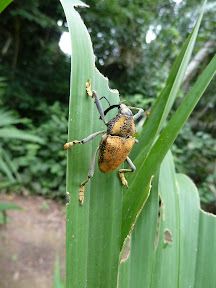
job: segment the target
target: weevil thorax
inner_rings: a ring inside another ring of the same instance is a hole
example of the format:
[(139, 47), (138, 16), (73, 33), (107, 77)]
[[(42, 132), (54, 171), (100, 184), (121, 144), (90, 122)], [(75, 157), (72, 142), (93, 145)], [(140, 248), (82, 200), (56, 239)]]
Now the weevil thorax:
[(118, 114), (107, 123), (107, 134), (118, 136), (126, 138), (130, 136), (134, 136), (136, 131), (135, 128), (133, 117), (133, 115), (130, 109), (124, 104), (120, 103), (118, 110)]

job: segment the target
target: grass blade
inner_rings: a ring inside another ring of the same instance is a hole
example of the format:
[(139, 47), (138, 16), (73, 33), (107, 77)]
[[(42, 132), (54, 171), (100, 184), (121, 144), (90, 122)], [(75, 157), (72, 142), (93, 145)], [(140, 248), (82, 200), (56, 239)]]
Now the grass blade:
[(59, 257), (57, 254), (56, 259), (56, 261), (54, 271), (53, 287), (54, 288), (65, 288), (64, 280), (62, 278), (60, 272), (60, 268)]
[[(155, 182), (150, 197), (141, 213), (131, 234), (130, 254), (127, 260), (120, 264), (119, 283), (119, 288), (140, 287), (153, 287), (157, 288), (172, 287), (215, 287), (216, 283), (215, 262), (216, 245), (214, 240), (216, 236), (216, 217), (201, 210), (200, 211), (199, 195), (196, 187), (192, 181), (186, 176), (182, 174), (176, 174), (171, 153), (169, 152), (164, 159), (160, 170), (159, 185)], [(158, 201), (158, 191), (161, 198), (161, 204), (159, 210)]]
[[(141, 145), (138, 146), (136, 150), (132, 151), (133, 158), (142, 153), (142, 158), (144, 159), (149, 151), (151, 147), (162, 128), (167, 117), (176, 98), (179, 89), (183, 79), (186, 69), (190, 59), (193, 49), (200, 25), (203, 16), (206, 0), (203, 5), (202, 10), (194, 28), (190, 35), (188, 37), (185, 43), (182, 48), (180, 53), (175, 62), (167, 79), (165, 88), (163, 89), (151, 110), (151, 115), (144, 124), (144, 128), (139, 138)], [(143, 146), (146, 148), (143, 150)]]
[(158, 202), (159, 204), (158, 197), (158, 173), (154, 178), (151, 193), (147, 202), (146, 203), (144, 208), (141, 213), (131, 234), (130, 249), (130, 255), (126, 261), (122, 261), (120, 265), (119, 282), (119, 288), (142, 287), (151, 287), (152, 268), (154, 263), (155, 247), (155, 242), (157, 230), (158, 214)]
[[(153, 269), (152, 270), (152, 276), (151, 287), (169, 287), (170, 285), (174, 287), (178, 287), (178, 278), (179, 256), (179, 230), (178, 228), (180, 223), (179, 220), (179, 211), (177, 193), (177, 188), (175, 176), (175, 170), (173, 161), (171, 153), (168, 153), (163, 162), (161, 166), (159, 180), (159, 192), (161, 196), (160, 220), (158, 236), (158, 244), (156, 247)], [(169, 231), (172, 240), (169, 244), (165, 239), (165, 231)]]
[(0, 202), (0, 211), (13, 210), (22, 210), (23, 208), (19, 206), (12, 203), (6, 202)]
[(0, 138), (4, 138), (17, 139), (21, 140), (34, 142), (44, 144), (44, 140), (38, 136), (32, 135), (28, 133), (15, 128), (9, 127), (7, 128), (1, 128), (0, 131)]
[(122, 238), (122, 242), (129, 232), (138, 212), (142, 206), (145, 200), (147, 195), (145, 191), (146, 187), (148, 187), (151, 176), (155, 174), (159, 168), (160, 164), (173, 143), (184, 124), (193, 110), (195, 106), (204, 92), (216, 72), (216, 55), (211, 61), (186, 97), (165, 128), (152, 148), (145, 160), (143, 158), (141, 154), (140, 158), (135, 163), (138, 169), (134, 177), (131, 185), (127, 192), (124, 196), (123, 209), (123, 217)]
[(0, 7), (0, 13), (10, 4), (13, 0), (1, 0)]
[(180, 233), (179, 268), (179, 287), (194, 287), (195, 279), (195, 275), (197, 255), (198, 236), (199, 224), (200, 205), (199, 200), (199, 195), (196, 187), (192, 181), (185, 175), (181, 174), (177, 174), (176, 179), (178, 184), (180, 215), (179, 213), (180, 225), (179, 229)]
[[(94, 176), (86, 186), (85, 191), (85, 198), (84, 205), (80, 206), (78, 199), (78, 193), (80, 185), (87, 177), (92, 156), (99, 144), (100, 137), (84, 145), (78, 145), (68, 150), (67, 181), (67, 190), (70, 196), (70, 202), (67, 206), (66, 243), (66, 288), (74, 287), (78, 288), (89, 287), (116, 287), (120, 245), (122, 194), (122, 190), (117, 171), (106, 175), (100, 173), (96, 166)], [(92, 85), (92, 89), (96, 90), (99, 96), (105, 96), (109, 100), (111, 104), (117, 104), (119, 100), (117, 91), (111, 91), (108, 87), (108, 82), (95, 68), (92, 44), (87, 30), (79, 15), (75, 10), (73, 6), (81, 5), (85, 6), (82, 2), (78, 1), (60, 0), (64, 9), (71, 37), (72, 50), (71, 63), (71, 83), (69, 115), (69, 128), (68, 141), (80, 140), (86, 137), (92, 133), (107, 129), (101, 121), (99, 121), (99, 114), (93, 100), (87, 95), (85, 86), (87, 81), (91, 79)], [(107, 101), (102, 101), (103, 108), (107, 108)], [(109, 114), (111, 119), (112, 113)]]
[(199, 230), (198, 241), (196, 269), (195, 279), (195, 283), (194, 287), (198, 288), (205, 287), (213, 288), (216, 287), (216, 268), (215, 264), (216, 246), (216, 216), (212, 214), (209, 214), (201, 210), (200, 213)]

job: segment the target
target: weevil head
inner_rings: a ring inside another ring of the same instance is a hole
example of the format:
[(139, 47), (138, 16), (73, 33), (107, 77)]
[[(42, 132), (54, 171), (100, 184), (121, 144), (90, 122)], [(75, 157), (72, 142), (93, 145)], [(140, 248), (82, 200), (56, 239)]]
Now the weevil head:
[(118, 113), (122, 115), (131, 116), (133, 115), (130, 109), (124, 104), (120, 103), (118, 110)]

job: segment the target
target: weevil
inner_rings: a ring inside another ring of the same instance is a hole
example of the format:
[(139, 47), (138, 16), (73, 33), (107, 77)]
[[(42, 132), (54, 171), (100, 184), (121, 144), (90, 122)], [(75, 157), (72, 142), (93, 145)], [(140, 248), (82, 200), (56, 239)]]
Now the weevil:
[[(125, 178), (124, 174), (130, 172), (134, 172), (136, 169), (136, 167), (128, 156), (134, 144), (139, 142), (134, 136), (136, 132), (134, 121), (140, 117), (144, 113), (143, 109), (134, 107), (127, 106), (121, 102), (115, 105), (111, 105), (104, 111), (100, 102), (101, 99), (106, 97), (99, 98), (96, 91), (91, 91), (91, 83), (90, 81), (86, 83), (86, 88), (88, 95), (95, 99), (95, 103), (99, 113), (101, 119), (107, 127), (107, 130), (97, 132), (92, 134), (80, 141), (76, 140), (69, 142), (64, 145), (64, 150), (66, 150), (73, 146), (77, 144), (84, 144), (90, 141), (100, 134), (103, 134), (100, 143), (95, 152), (93, 156), (88, 174), (88, 178), (83, 182), (81, 184), (79, 191), (79, 200), (83, 206), (84, 198), (84, 190), (85, 186), (93, 176), (95, 168), (96, 157), (99, 150), (98, 162), (99, 170), (103, 173), (108, 173), (118, 169), (121, 164), (126, 160), (131, 169), (119, 169), (119, 176), (122, 183), (124, 185), (128, 188), (128, 184)], [(118, 108), (118, 112), (116, 116), (107, 122), (105, 118), (106, 114), (111, 110), (116, 107)], [(137, 114), (133, 115), (131, 110), (136, 110), (139, 112)]]

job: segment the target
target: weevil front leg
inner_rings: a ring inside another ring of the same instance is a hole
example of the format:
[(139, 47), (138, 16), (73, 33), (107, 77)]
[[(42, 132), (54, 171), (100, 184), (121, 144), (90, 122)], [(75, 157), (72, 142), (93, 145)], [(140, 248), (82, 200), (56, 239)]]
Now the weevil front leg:
[(103, 109), (98, 96), (96, 92), (96, 91), (93, 90), (92, 92), (95, 99), (95, 102), (100, 115), (102, 120), (103, 120), (104, 124), (107, 125), (107, 121), (106, 121)]
[(107, 132), (105, 131), (100, 131), (95, 133), (94, 133), (90, 135), (86, 138), (84, 138), (84, 139), (80, 141), (76, 140), (69, 142), (64, 145), (64, 150), (66, 150), (70, 148), (71, 147), (72, 147), (77, 144), (84, 144), (90, 141), (98, 135)]
[(100, 115), (102, 120), (103, 120), (104, 124), (107, 125), (107, 120), (106, 122), (105, 117), (103, 109), (96, 91), (92, 90), (91, 89), (91, 80), (88, 80), (90, 81), (86, 83), (86, 90), (89, 96), (90, 96), (95, 99), (95, 102)]
[(128, 183), (126, 179), (125, 178), (124, 173), (133, 172), (137, 169), (136, 168), (135, 166), (129, 157), (127, 157), (126, 160), (129, 165), (131, 169), (120, 169), (119, 172), (119, 176), (123, 185), (125, 185), (128, 189)]
[(93, 176), (94, 174), (95, 166), (95, 162), (96, 158), (99, 148), (99, 146), (98, 146), (95, 153), (94, 154), (94, 155), (91, 162), (90, 169), (88, 174), (88, 178), (83, 182), (82, 181), (81, 186), (79, 190), (79, 200), (81, 203), (81, 205), (83, 205), (84, 199), (84, 190), (85, 186), (90, 180)]
[(133, 119), (134, 121), (138, 119), (144, 112), (144, 110), (142, 108), (132, 107), (129, 106), (128, 108), (132, 110), (136, 110), (139, 112), (133, 116)]

